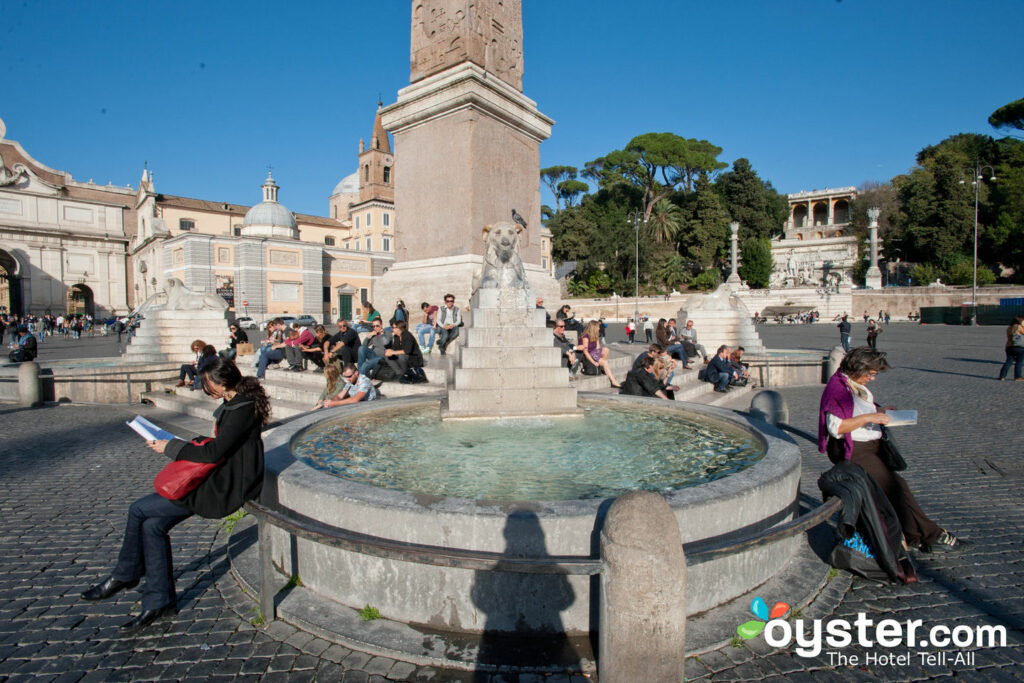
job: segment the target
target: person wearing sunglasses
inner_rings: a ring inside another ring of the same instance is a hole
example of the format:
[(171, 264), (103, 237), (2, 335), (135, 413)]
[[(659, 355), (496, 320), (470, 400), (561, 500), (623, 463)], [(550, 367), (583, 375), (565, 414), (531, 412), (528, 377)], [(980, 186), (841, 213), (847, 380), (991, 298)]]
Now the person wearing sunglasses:
[(385, 357), (385, 353), (392, 341), (392, 335), (390, 328), (385, 329), (379, 317), (371, 322), (371, 331), (363, 341), (358, 351), (357, 363), (360, 374), (372, 378), (374, 373)]
[[(329, 386), (321, 396), (321, 400), (313, 409), (333, 407), (378, 399), (378, 393), (371, 380), (368, 376), (360, 374), (357, 367), (354, 363), (345, 363), (341, 368), (340, 379), (344, 381), (343, 389), (329, 396), (334, 387)], [(329, 364), (328, 369), (337, 368), (339, 364)], [(324, 375), (328, 373), (327, 368)]]

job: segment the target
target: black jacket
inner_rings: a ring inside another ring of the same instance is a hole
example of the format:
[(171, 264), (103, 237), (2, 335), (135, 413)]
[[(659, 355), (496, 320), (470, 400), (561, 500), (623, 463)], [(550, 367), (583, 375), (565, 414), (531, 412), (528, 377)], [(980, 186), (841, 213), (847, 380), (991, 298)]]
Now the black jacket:
[(19, 340), (19, 346), (24, 352), (25, 356), (24, 360), (29, 361), (34, 360), (38, 353), (38, 344), (35, 335), (29, 333), (25, 339), (22, 345)]
[(257, 498), (262, 490), (264, 471), (264, 454), (261, 436), (262, 426), (255, 412), (253, 398), (238, 393), (234, 398), (221, 404), (215, 411), (215, 438), (200, 438), (189, 442), (176, 439), (168, 443), (164, 453), (172, 459), (206, 463), (224, 461), (195, 490), (176, 503), (203, 517), (220, 518), (236, 511), (244, 502)]
[(407, 367), (422, 367), (423, 363), (423, 357), (416, 339), (414, 335), (409, 331), (405, 331), (400, 338), (394, 335), (388, 347), (393, 350), (401, 350), (409, 358)]
[(858, 465), (844, 460), (822, 474), (817, 483), (825, 501), (836, 495), (843, 501), (838, 527), (842, 538), (849, 538), (855, 530), (859, 531), (874, 553), (878, 564), (893, 581), (904, 582), (916, 580), (916, 574), (907, 552), (902, 546), (903, 534), (897, 514), (878, 484)]
[(664, 388), (660, 381), (643, 367), (635, 367), (628, 372), (620, 390), (620, 394), (650, 397), (656, 397), (656, 392)]

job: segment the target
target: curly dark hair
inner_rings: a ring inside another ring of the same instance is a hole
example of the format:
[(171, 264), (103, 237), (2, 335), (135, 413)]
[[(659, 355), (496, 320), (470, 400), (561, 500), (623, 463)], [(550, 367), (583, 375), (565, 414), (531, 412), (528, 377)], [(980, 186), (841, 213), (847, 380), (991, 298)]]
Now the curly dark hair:
[(256, 416), (264, 426), (270, 421), (271, 409), (270, 401), (257, 377), (243, 376), (233, 361), (225, 359), (216, 355), (202, 373), (203, 377), (225, 388), (250, 397), (254, 399)]
[(880, 372), (888, 371), (891, 367), (886, 359), (886, 353), (866, 346), (852, 348), (845, 356), (840, 365), (839, 370), (848, 377), (855, 377), (862, 376), (871, 371)]

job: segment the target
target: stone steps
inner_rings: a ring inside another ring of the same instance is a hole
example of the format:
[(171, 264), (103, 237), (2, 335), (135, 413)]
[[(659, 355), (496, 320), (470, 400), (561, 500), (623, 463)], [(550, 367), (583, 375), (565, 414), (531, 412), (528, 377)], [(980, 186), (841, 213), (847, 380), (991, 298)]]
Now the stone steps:
[[(167, 389), (150, 391), (142, 394), (142, 399), (147, 400), (157, 407), (169, 411), (211, 421), (215, 410), (220, 402), (208, 397), (200, 391), (190, 391), (186, 388), (178, 388), (173, 390)], [(276, 420), (296, 415), (308, 411), (315, 402), (318, 392), (308, 404), (291, 400), (272, 399), (272, 419)]]

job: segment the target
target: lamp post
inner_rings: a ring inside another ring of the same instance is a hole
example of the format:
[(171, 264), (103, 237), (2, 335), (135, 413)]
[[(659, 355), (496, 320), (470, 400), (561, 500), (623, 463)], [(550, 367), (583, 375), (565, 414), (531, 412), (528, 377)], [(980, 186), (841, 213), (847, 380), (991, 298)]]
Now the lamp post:
[(635, 298), (634, 325), (637, 325), (639, 321), (639, 240), (640, 220), (643, 213), (639, 210), (635, 210), (626, 216), (632, 220), (635, 231)]
[[(989, 172), (989, 179), (994, 182), (997, 179), (993, 167), (989, 165), (979, 165), (972, 169), (964, 169), (964, 172), (971, 172), (973, 175), (972, 185), (973, 183), (975, 191), (974, 214), (973, 259), (972, 309), (971, 326), (977, 326), (977, 269), (978, 237), (978, 226), (979, 204), (980, 183), (984, 178), (983, 173), (987, 168)], [(966, 183), (962, 177), (959, 184)]]

